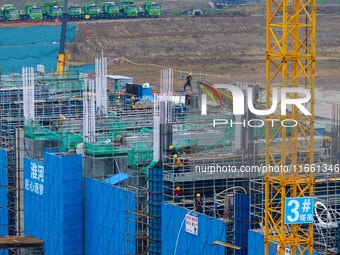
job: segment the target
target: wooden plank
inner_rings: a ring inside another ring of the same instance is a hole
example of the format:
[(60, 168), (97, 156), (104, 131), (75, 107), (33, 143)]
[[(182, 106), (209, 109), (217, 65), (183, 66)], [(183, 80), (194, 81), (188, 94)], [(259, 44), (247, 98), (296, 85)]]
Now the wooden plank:
[(241, 250), (242, 248), (242, 247), (234, 245), (230, 243), (227, 243), (219, 241), (214, 241), (214, 244), (220, 245), (226, 247), (231, 248), (237, 250)]
[(44, 246), (44, 241), (31, 236), (7, 236), (3, 237), (0, 237), (0, 248), (7, 248), (26, 247)]

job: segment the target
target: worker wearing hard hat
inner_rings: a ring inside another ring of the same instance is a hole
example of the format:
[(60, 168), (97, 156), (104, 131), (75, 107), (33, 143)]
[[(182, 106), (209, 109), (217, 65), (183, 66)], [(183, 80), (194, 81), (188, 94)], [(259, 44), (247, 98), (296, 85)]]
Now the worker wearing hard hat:
[(120, 103), (120, 97), (119, 93), (116, 100), (116, 104), (119, 105)]
[(189, 73), (187, 77), (186, 78), (186, 83), (184, 85), (184, 91), (188, 90), (187, 89), (187, 87), (188, 85), (191, 91), (192, 89), (191, 85), (192, 77), (192, 73)]
[(172, 145), (170, 145), (168, 149), (169, 150), (165, 150), (166, 152), (173, 156), (173, 155), (177, 154), (178, 156), (178, 152), (177, 148), (176, 148)]
[(198, 193), (196, 194), (195, 205), (195, 210), (200, 213), (203, 213), (203, 204), (200, 193)]
[(131, 109), (134, 110), (136, 109), (135, 101), (135, 97), (133, 95), (131, 98)]
[(179, 203), (180, 201), (181, 191), (180, 186), (177, 186), (174, 191), (173, 193), (174, 197), (174, 201), (175, 203)]
[(179, 171), (180, 169), (183, 165), (181, 161), (178, 157), (176, 153), (175, 155), (173, 155), (174, 172), (175, 176), (178, 176), (179, 175)]

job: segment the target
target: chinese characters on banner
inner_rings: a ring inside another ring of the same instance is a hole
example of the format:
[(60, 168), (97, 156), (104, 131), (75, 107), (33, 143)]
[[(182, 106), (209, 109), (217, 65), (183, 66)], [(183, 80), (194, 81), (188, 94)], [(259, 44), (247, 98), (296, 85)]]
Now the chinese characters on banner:
[(187, 215), (186, 216), (186, 230), (185, 228), (186, 232), (187, 232), (191, 234), (198, 235), (198, 218), (193, 216)]
[(32, 192), (39, 195), (43, 195), (44, 191), (44, 167), (42, 163), (35, 161), (30, 161), (30, 172), (29, 177), (28, 179), (26, 175), (25, 182), (25, 190)]

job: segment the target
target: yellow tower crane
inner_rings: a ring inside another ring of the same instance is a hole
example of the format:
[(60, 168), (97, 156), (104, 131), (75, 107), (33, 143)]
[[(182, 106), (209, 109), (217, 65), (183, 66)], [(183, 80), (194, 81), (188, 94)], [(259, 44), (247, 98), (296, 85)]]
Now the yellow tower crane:
[[(274, 250), (277, 254), (284, 255), (286, 247), (290, 249), (292, 254), (307, 254), (312, 255), (313, 247), (313, 228), (312, 224), (285, 225), (284, 219), (285, 203), (286, 197), (300, 197), (313, 196), (314, 176), (310, 173), (302, 173), (298, 171), (314, 163), (314, 93), (315, 59), (316, 17), (316, 0), (267, 0), (266, 45), (266, 107), (270, 108), (273, 96), (273, 88), (280, 90), (287, 87), (292, 88), (302, 88), (310, 90), (311, 99), (306, 106), (312, 115), (303, 115), (296, 106), (292, 106), (285, 116), (277, 113), (269, 115), (267, 119), (275, 119), (282, 121), (289, 119), (297, 120), (298, 124), (290, 130), (283, 126), (278, 130), (270, 124), (266, 126), (266, 165), (276, 167), (292, 165), (294, 170), (289, 175), (282, 172), (276, 174), (267, 172), (265, 178), (265, 255), (269, 255), (269, 250)], [(287, 97), (293, 99), (299, 97), (298, 93), (288, 93)], [(280, 101), (277, 108), (280, 109)]]
[(70, 51), (66, 50), (65, 49), (66, 34), (67, 22), (67, 12), (68, 0), (64, 0), (63, 10), (62, 15), (62, 24), (61, 31), (60, 44), (58, 56), (57, 65), (57, 69), (56, 73), (57, 75), (61, 75), (67, 72), (68, 66), (70, 61), (71, 55)]

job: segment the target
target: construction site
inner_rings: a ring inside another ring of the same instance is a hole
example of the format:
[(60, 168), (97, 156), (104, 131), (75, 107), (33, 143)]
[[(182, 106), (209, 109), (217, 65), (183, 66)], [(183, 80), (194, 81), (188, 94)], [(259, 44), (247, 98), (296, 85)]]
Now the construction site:
[[(340, 255), (340, 36), (340, 17), (336, 3), (311, 0), (268, 0), (264, 2), (203, 1), (174, 1), (159, 3), (168, 16), (155, 19), (130, 19), (69, 22), (65, 10), (60, 20), (53, 23), (4, 22), (0, 29), (0, 254), (33, 255), (127, 254), (258, 255)], [(235, 17), (223, 10), (230, 7), (240, 9), (244, 15)], [(201, 17), (192, 17), (192, 9), (204, 9)], [(186, 11), (182, 16), (173, 15), (182, 4)], [(69, 4), (64, 0), (64, 11)]]

